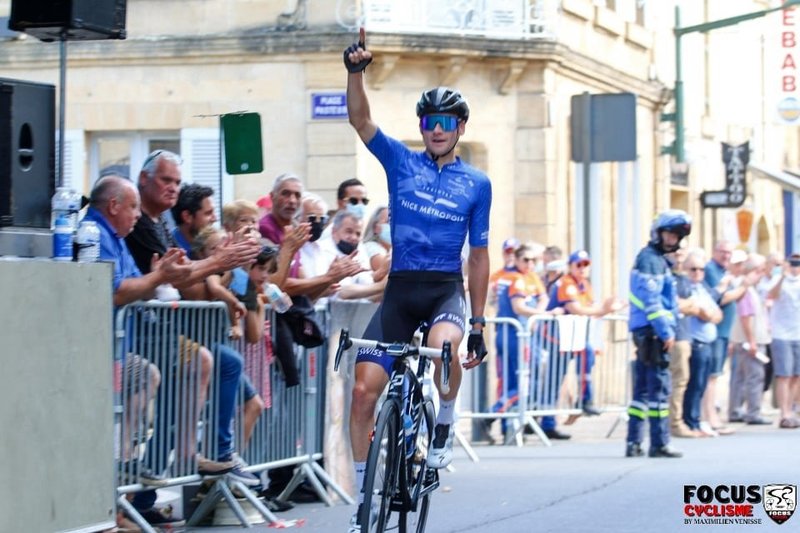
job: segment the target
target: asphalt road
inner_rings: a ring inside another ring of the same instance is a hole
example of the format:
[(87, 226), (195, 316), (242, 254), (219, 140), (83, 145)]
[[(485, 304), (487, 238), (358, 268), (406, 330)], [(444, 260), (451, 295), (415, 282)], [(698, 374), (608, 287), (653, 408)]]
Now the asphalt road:
[[(434, 495), (427, 531), (432, 533), (501, 532), (588, 532), (641, 533), (709, 530), (733, 531), (800, 531), (800, 515), (779, 526), (771, 521), (760, 502), (752, 507), (752, 524), (685, 524), (684, 495), (684, 485), (733, 485), (800, 484), (800, 430), (783, 430), (773, 426), (755, 426), (736, 425), (737, 432), (730, 436), (700, 439), (675, 439), (672, 443), (686, 453), (682, 459), (623, 458), (625, 427), (621, 424), (609, 439), (604, 436), (616, 418), (607, 414), (593, 419), (581, 420), (569, 430), (575, 434), (573, 440), (557, 442), (551, 447), (546, 447), (533, 437), (522, 447), (476, 446), (480, 461), (473, 464), (461, 448), (457, 446), (453, 472), (442, 472), (442, 487)], [(339, 505), (330, 508), (319, 504), (302, 504), (278, 516), (304, 532), (345, 532), (354, 507)], [(196, 531), (233, 531), (240, 528), (203, 528)], [(267, 525), (258, 525), (250, 531), (268, 531)], [(691, 504), (702, 504), (696, 497)]]

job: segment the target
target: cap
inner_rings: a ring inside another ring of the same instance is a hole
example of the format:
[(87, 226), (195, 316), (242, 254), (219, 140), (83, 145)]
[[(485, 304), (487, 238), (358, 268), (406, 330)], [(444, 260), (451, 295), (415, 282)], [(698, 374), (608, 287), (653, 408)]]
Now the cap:
[(800, 253), (794, 253), (790, 255), (788, 259), (788, 263), (792, 266), (800, 266)]
[(738, 249), (734, 249), (731, 254), (730, 264), (736, 264), (743, 263), (747, 260), (748, 254), (744, 250)]
[(516, 250), (520, 245), (519, 240), (513, 237), (511, 237), (502, 242), (502, 250), (505, 251), (512, 250)]
[(570, 264), (577, 263), (582, 261), (586, 261), (591, 262), (590, 256), (587, 251), (583, 250), (579, 250), (572, 253), (569, 257), (568, 263)]

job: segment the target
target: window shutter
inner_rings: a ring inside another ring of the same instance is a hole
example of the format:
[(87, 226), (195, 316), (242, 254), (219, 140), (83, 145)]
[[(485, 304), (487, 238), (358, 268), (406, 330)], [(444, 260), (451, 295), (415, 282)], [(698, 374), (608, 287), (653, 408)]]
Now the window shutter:
[[(210, 187), (214, 190), (214, 200), (218, 219), (221, 220), (221, 209), (223, 201), (228, 202), (233, 200), (232, 194), (233, 189), (231, 176), (225, 173), (220, 164), (220, 133), (218, 128), (192, 128), (181, 130), (181, 156), (183, 160), (182, 175), (185, 182), (197, 183)], [(223, 172), (221, 181), (219, 173)]]

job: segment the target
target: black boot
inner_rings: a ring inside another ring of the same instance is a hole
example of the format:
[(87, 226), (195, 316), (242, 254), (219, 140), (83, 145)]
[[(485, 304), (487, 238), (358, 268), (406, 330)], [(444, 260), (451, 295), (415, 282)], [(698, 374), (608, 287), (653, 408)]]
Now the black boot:
[(640, 443), (634, 442), (628, 442), (626, 447), (626, 451), (625, 456), (628, 457), (640, 457), (644, 455), (644, 452), (642, 448)]
[(683, 453), (674, 449), (667, 445), (661, 447), (655, 448), (650, 448), (648, 453), (649, 457), (679, 458), (683, 456)]

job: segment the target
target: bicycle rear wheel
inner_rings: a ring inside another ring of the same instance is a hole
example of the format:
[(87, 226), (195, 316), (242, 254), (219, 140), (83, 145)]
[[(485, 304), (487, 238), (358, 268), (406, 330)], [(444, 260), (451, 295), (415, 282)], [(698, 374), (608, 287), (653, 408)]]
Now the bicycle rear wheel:
[(412, 498), (416, 499), (416, 512), (409, 512), (406, 517), (407, 523), (407, 531), (414, 531), (418, 533), (423, 533), (425, 529), (430, 505), (431, 495), (438, 485), (438, 471), (427, 466), (426, 462), (429, 448), (432, 441), (434, 432), (435, 412), (432, 400), (426, 399), (424, 403), (420, 423), (416, 436), (414, 454), (408, 462), (409, 484)]
[[(396, 401), (387, 400), (382, 406), (378, 417), (372, 442), (370, 446), (366, 468), (363, 488), (364, 494), (364, 503), (361, 508), (360, 524), (362, 525), (362, 533), (382, 533), (386, 529), (391, 511), (392, 499), (397, 490), (399, 459), (399, 446), (398, 433), (400, 426), (400, 418), (399, 407)], [(369, 516), (374, 505), (377, 512), (377, 519), (373, 525)]]

